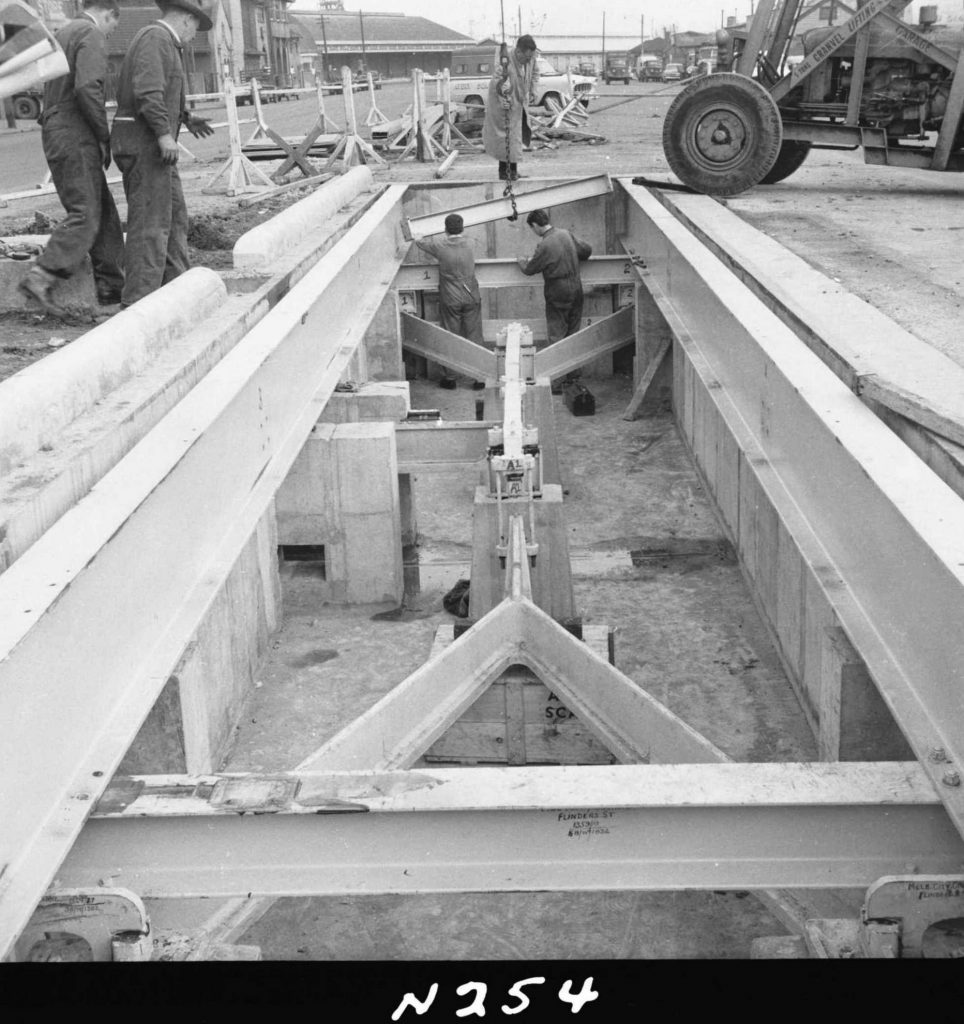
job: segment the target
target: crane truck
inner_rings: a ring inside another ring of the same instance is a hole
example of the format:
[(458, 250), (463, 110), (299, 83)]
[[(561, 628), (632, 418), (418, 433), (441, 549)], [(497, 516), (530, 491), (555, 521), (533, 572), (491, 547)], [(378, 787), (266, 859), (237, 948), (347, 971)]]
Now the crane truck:
[[(744, 29), (718, 31), (718, 72), (694, 79), (679, 92), (668, 109), (663, 126), (663, 149), (670, 168), (683, 183), (700, 192), (724, 196), (735, 195), (756, 185), (780, 182), (799, 169), (812, 149), (862, 150), (866, 163), (937, 170), (964, 170), (964, 32), (958, 27), (936, 25), (936, 7), (922, 7), (919, 25), (908, 24), (899, 17), (910, 0), (858, 0), (856, 11), (839, 24), (796, 33), (805, 0), (760, 0), (750, 24)], [(799, 37), (804, 57), (791, 59), (791, 46)]]

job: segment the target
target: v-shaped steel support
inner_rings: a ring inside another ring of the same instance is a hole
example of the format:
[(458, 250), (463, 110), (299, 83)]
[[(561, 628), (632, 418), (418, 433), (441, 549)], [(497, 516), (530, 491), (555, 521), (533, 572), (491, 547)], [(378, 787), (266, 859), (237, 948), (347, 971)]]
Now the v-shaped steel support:
[(589, 729), (624, 763), (657, 762), (711, 763), (727, 760), (721, 751), (560, 625), (533, 603), (523, 517), (516, 515), (511, 523), (504, 600), (435, 658), (424, 665), (297, 767), (297, 771), (318, 770), (397, 769), (409, 767), (508, 669), (516, 664), (529, 668), (581, 718)]

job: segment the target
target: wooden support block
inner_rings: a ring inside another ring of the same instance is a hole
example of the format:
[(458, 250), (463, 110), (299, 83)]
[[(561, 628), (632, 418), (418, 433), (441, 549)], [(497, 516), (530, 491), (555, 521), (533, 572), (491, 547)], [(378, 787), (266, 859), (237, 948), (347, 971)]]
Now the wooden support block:
[(823, 675), (820, 714), (819, 751), (822, 760), (859, 761), (892, 761), (914, 760), (914, 754), (879, 693), (867, 669), (842, 629), (834, 627), (826, 630), (822, 664)]
[(635, 323), (636, 355), (634, 367), (634, 395), (622, 418), (629, 420), (661, 410), (667, 398), (662, 389), (668, 390), (671, 385), (671, 366), (673, 333), (654, 298), (651, 288), (656, 286), (642, 272), (644, 279), (635, 284)]

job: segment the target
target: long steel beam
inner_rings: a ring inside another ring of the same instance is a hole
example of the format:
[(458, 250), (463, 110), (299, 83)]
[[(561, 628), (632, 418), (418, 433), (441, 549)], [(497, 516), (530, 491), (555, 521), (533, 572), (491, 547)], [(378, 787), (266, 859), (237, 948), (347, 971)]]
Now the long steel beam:
[[(578, 265), (583, 288), (634, 283), (631, 262), (624, 256), (594, 256)], [(481, 290), (517, 286), (533, 287), (533, 279), (524, 275), (515, 259), (480, 259), (475, 261), (475, 273)], [(437, 264), (404, 264), (399, 270), (394, 287), (400, 291), (437, 291), (439, 284)]]
[[(584, 199), (607, 194), (612, 191), (612, 183), (607, 174), (528, 190), (515, 194), (515, 210), (521, 215), (537, 209), (564, 205)], [(412, 240), (442, 233), (445, 229), (444, 221), (448, 213), (457, 212), (462, 216), (465, 228), (508, 218), (513, 212), (513, 205), (509, 198), (499, 198), (479, 203), (409, 219), (403, 225), (406, 239)]]
[(835, 284), (784, 247), (705, 196), (663, 195), (658, 196), (663, 205), (737, 275), (739, 279), (831, 368), (850, 389), (959, 444), (964, 444), (964, 367), (916, 337), (863, 300)]
[(121, 812), (91, 818), (57, 875), (65, 887), (96, 886), (108, 872), (112, 883), (148, 897), (304, 896), (391, 893), (492, 891), (816, 888), (864, 887), (887, 874), (960, 872), (964, 859), (964, 847), (920, 769), (912, 763), (880, 764), (784, 764), (562, 767), (343, 773), (281, 776), (147, 779), (140, 795), (120, 789)]
[(108, 474), (0, 578), (0, 717), (4, 730), (0, 768), (0, 957), (4, 956), (38, 902), (86, 818), (280, 486), (389, 289), (407, 248), (401, 240), (403, 186), (393, 186), (253, 330)]
[(400, 315), (402, 327), (402, 344), (412, 352), (437, 362), (467, 376), (483, 381), (495, 377), (496, 363), (494, 352), (476, 343), (454, 334), (437, 325), (403, 311)]
[(635, 307), (628, 306), (537, 352), (535, 359), (536, 376), (554, 379), (565, 375), (593, 360), (634, 342), (635, 336)]
[(706, 385), (735, 436), (749, 435), (758, 452), (752, 467), (765, 475), (787, 509), (787, 531), (808, 530), (819, 539), (820, 561), (811, 566), (820, 578), (840, 581), (827, 589), (836, 614), (957, 825), (964, 832), (964, 789), (955, 773), (964, 762), (964, 663), (960, 628), (964, 617), (964, 503), (859, 401), (857, 397), (646, 190), (626, 183), (629, 231), (641, 260), (670, 304), (669, 315), (679, 319), (706, 370)]

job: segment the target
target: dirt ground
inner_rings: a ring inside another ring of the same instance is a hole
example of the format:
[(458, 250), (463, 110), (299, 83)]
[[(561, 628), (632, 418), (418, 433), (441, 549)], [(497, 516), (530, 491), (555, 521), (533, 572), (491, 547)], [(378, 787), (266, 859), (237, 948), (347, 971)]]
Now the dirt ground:
[[(960, 174), (865, 166), (859, 152), (814, 151), (798, 172), (778, 185), (759, 187), (725, 202), (730, 209), (887, 314), (917, 336), (964, 364), (964, 331), (961, 327), (964, 279), (958, 232), (964, 230), (964, 179)], [(554, 149), (537, 144), (520, 168), (527, 178), (577, 178), (605, 172), (673, 180), (661, 152), (663, 115), (679, 87), (635, 82), (628, 85), (599, 86), (587, 128), (605, 139), (596, 143), (559, 141)], [(241, 209), (237, 198), (203, 193), (226, 154), (226, 132), (220, 130), (211, 140), (184, 139), (194, 158), (183, 157), (182, 174), (192, 221), (192, 261), (216, 269), (229, 267), (233, 242), (243, 232), (302, 196), (300, 191)], [(31, 314), (0, 312), (0, 380), (89, 330), (91, 323), (83, 316), (70, 323)], [(39, 128), (29, 132), (0, 132), (0, 181), (13, 181), (26, 161), (43, 173)], [(37, 230), (36, 215), (54, 220), (63, 214), (55, 196), (36, 196), (0, 207), (0, 236)], [(318, 114), (312, 98), (266, 107), (268, 123), (286, 137), (304, 135)], [(372, 167), (377, 181), (434, 180), (435, 165), (392, 157), (387, 164)], [(495, 176), (493, 161), (479, 152), (461, 153), (445, 180), (486, 180)], [(377, 107), (388, 117), (397, 117), (409, 102), (410, 90), (405, 83), (388, 83), (377, 94)], [(355, 101), (359, 124), (364, 124), (371, 104), (366, 93), (357, 93)], [(341, 103), (329, 97), (325, 113), (334, 120), (341, 116)], [(122, 219), (127, 215), (120, 184), (113, 187)], [(216, 121), (224, 119), (224, 111), (213, 107), (200, 112)], [(269, 172), (277, 165), (267, 162), (258, 165)]]

